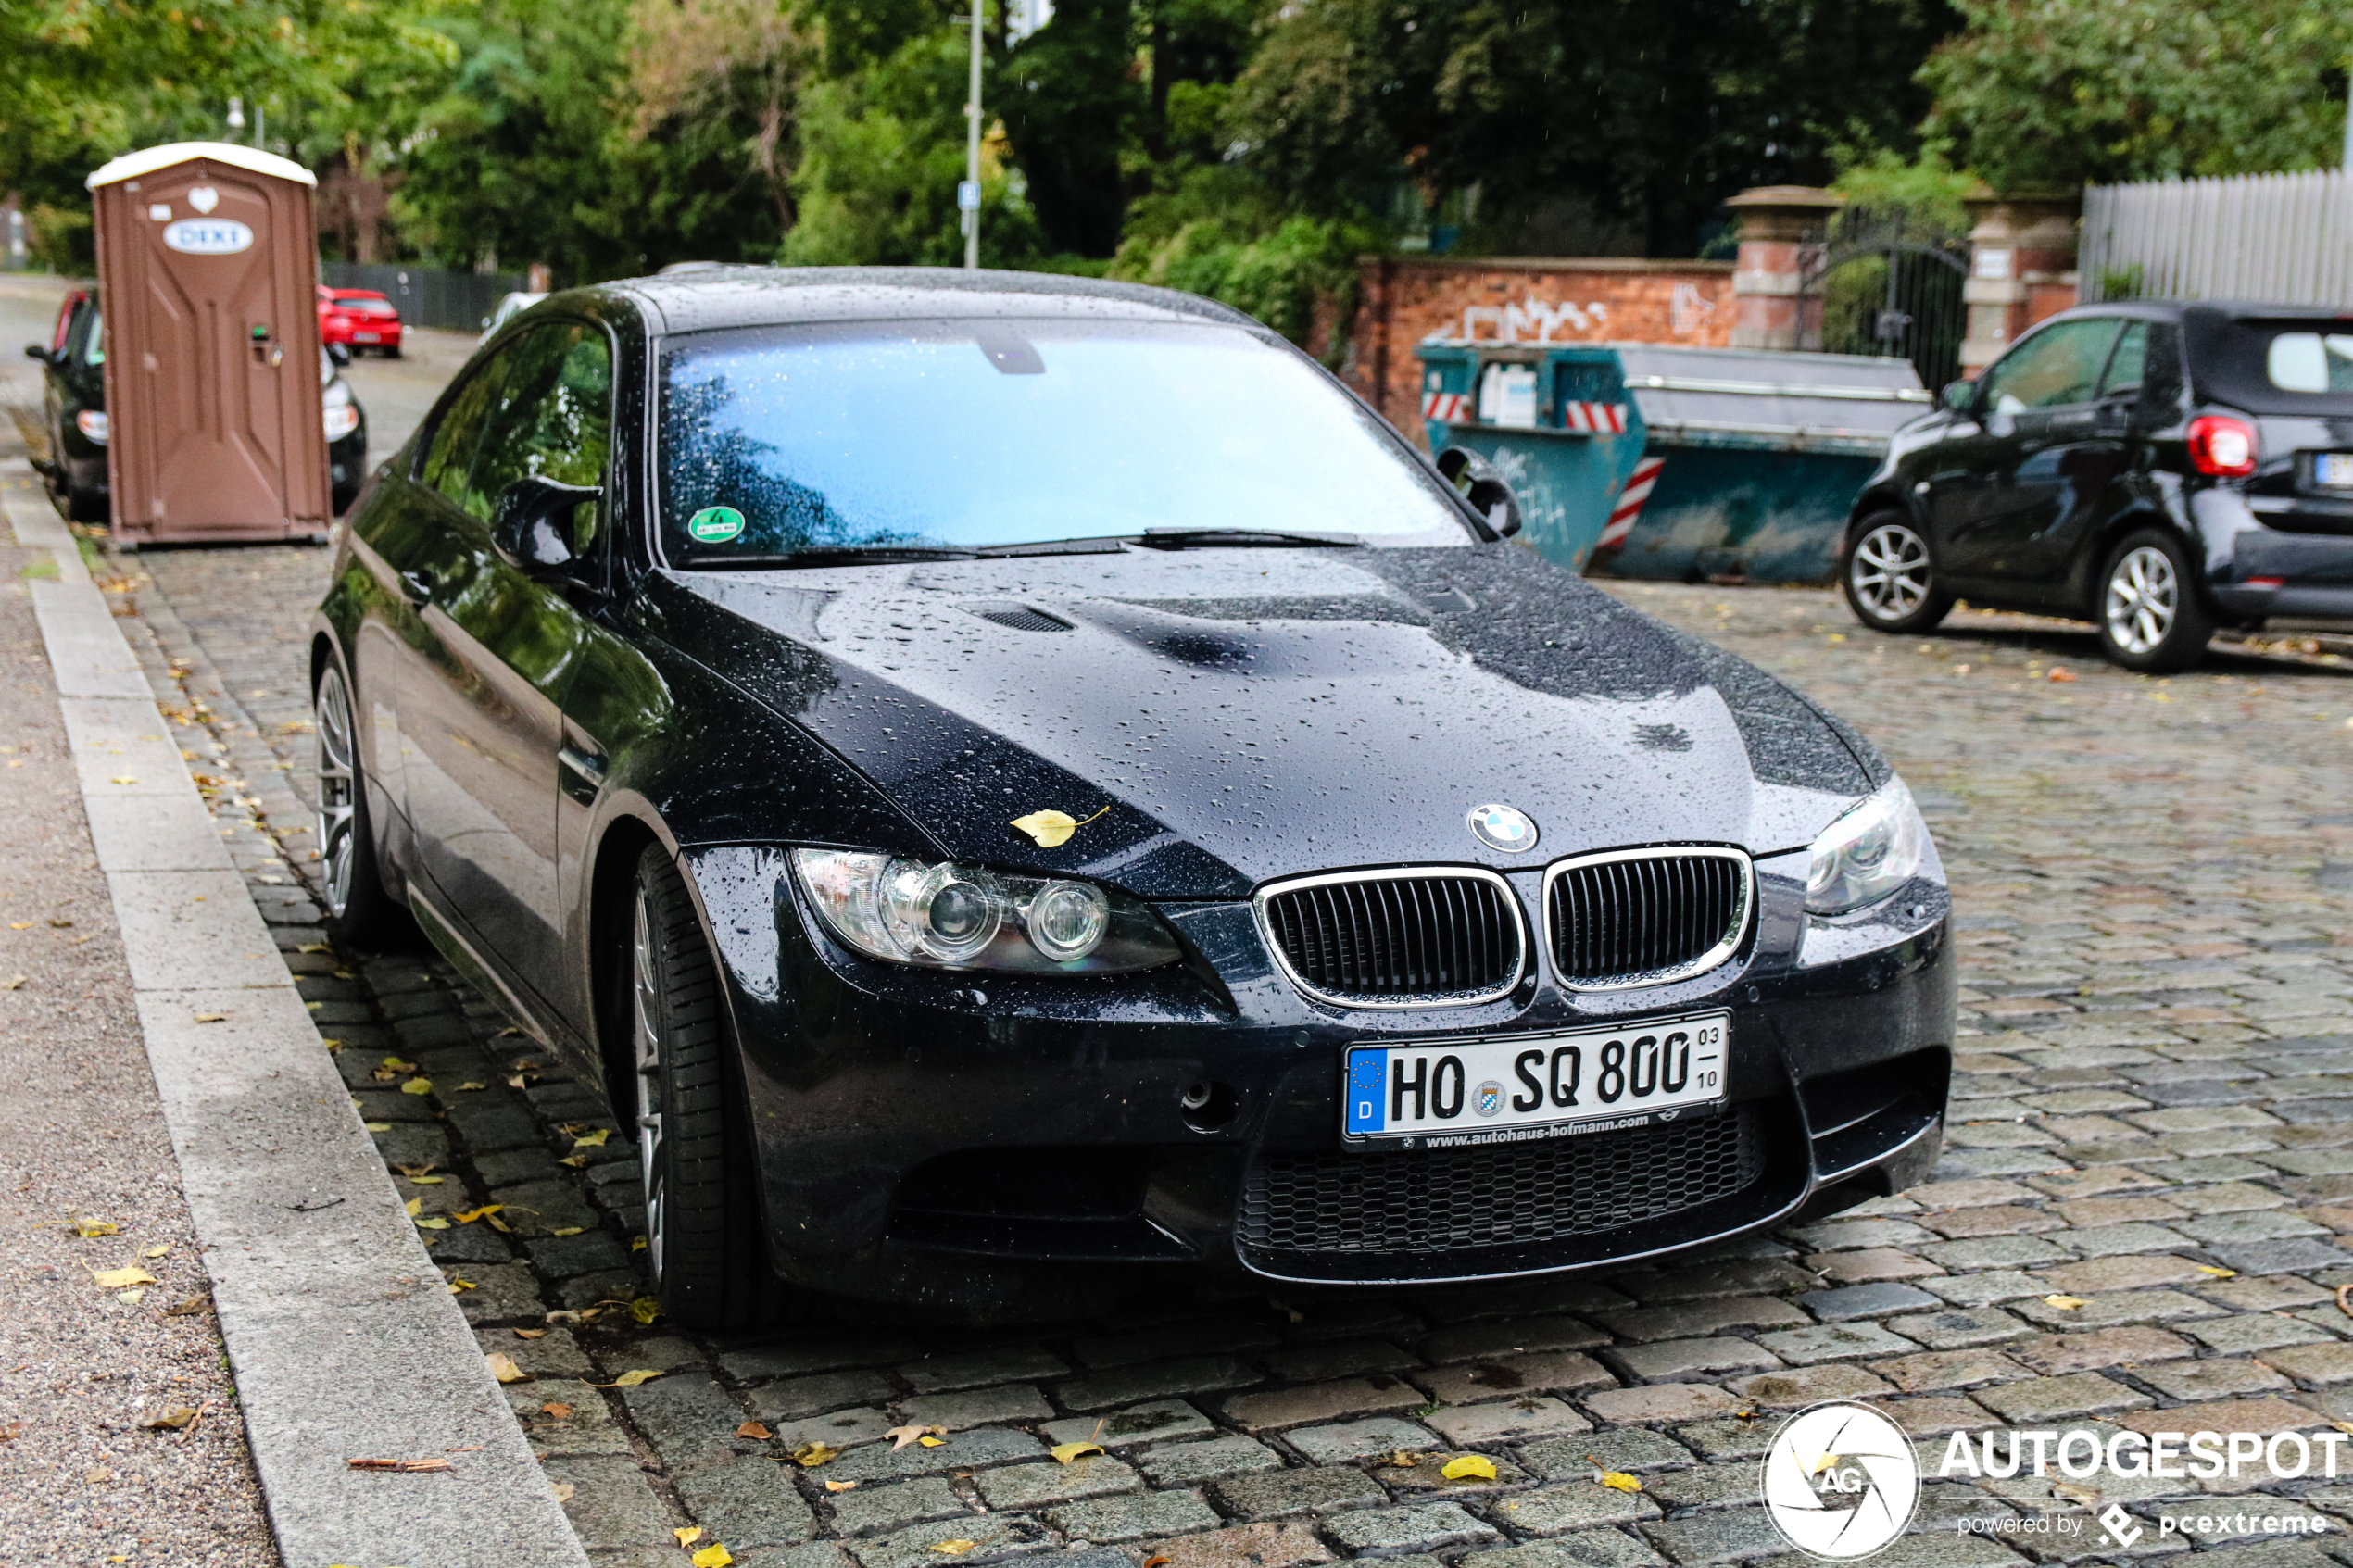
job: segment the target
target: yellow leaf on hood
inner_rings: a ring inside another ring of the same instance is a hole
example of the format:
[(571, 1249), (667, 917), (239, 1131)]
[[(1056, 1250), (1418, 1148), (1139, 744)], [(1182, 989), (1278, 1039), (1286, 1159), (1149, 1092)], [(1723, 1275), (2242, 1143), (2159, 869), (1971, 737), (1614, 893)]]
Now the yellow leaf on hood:
[(1081, 1441), (1057, 1445), (1049, 1449), (1051, 1456), (1060, 1463), (1069, 1465), (1082, 1456), (1089, 1454), (1102, 1454), (1105, 1450), (1097, 1443)]
[(673, 1534), (680, 1547), (692, 1546), (702, 1537), (705, 1533), (704, 1528), (699, 1525), (673, 1528)]
[(486, 1364), (497, 1380), (503, 1385), (531, 1380), (529, 1374), (505, 1352), (494, 1351), (485, 1354)]
[(2061, 1311), (2075, 1311), (2088, 1304), (2086, 1298), (2067, 1295), (2050, 1295), (2042, 1298), (2044, 1304)]
[(1106, 806), (1085, 820), (1076, 819), (1059, 809), (1041, 809), (1012, 821), (1010, 825), (1032, 838), (1040, 847), (1056, 847), (1066, 842), (1078, 827), (1093, 821), (1110, 809)]
[(578, 1135), (574, 1139), (573, 1148), (603, 1147), (610, 1136), (612, 1130), (608, 1128), (599, 1128)]
[(693, 1553), (689, 1560), (695, 1568), (728, 1568), (735, 1561), (724, 1544), (715, 1543)]
[(401, 1084), (400, 1090), (404, 1094), (413, 1096), (423, 1096), (432, 1092), (433, 1085), (429, 1080), (422, 1077), (413, 1077)]
[(93, 1272), (93, 1282), (102, 1289), (120, 1290), (133, 1286), (157, 1283), (157, 1278), (142, 1267), (133, 1265), (113, 1270)]
[(792, 1451), (790, 1458), (804, 1469), (815, 1469), (838, 1457), (838, 1450), (822, 1442), (811, 1442)]
[(620, 1374), (612, 1386), (622, 1387), (635, 1387), (664, 1375), (659, 1369), (632, 1369)]
[(1470, 1478), (1488, 1480), (1497, 1480), (1496, 1467), (1491, 1459), (1478, 1454), (1465, 1454), (1450, 1461), (1441, 1468), (1441, 1475), (1448, 1480), (1460, 1480)]

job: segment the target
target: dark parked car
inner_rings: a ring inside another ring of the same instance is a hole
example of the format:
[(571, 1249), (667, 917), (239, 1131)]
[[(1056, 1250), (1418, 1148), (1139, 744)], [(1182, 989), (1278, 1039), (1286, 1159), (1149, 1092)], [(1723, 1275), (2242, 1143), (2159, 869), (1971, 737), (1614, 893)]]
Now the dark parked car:
[(1303, 355), (1227, 308), (1171, 292), (1029, 274), (738, 269), (559, 293), (487, 343), (354, 508), (314, 634), (321, 835), (335, 933), (360, 943), (407, 911), (531, 1035), (603, 1091), (642, 1164), (648, 1265), (669, 1312), (690, 1324), (741, 1321), (790, 1280), (849, 1295), (1063, 1311), (1143, 1271), (1195, 1269), (1353, 1286), (1540, 1273), (1664, 1254), (1905, 1186), (1934, 1160), (1946, 1098), (1956, 993), (1942, 868), (1906, 788), (1866, 742), (1768, 677), (1508, 545), (1510, 493), (1460, 453), (1432, 466)]
[[(108, 519), (107, 420), (103, 375), (105, 346), (101, 312), (94, 293), (76, 290), (64, 300), (51, 345), (27, 345), (25, 355), (44, 364), (44, 415), (51, 453), (44, 473), (52, 496), (72, 521), (105, 521)], [(349, 359), (348, 351), (332, 344), (321, 350), (322, 418), (328, 444), (332, 501), (338, 515), (351, 504), (367, 474), (367, 433), (364, 411), (339, 368)]]
[(2219, 626), (2255, 627), (2272, 616), (2353, 620), (2353, 319), (2333, 310), (2255, 305), (2149, 302), (2076, 307), (2036, 326), (1977, 380), (1945, 389), (1939, 410), (1898, 432), (1886, 463), (1860, 495), (1844, 545), (1843, 586), (1856, 616), (1877, 630), (1912, 634), (1935, 627), (1956, 601), (2094, 621), (2108, 656), (2132, 669), (2162, 672), (2194, 664)]

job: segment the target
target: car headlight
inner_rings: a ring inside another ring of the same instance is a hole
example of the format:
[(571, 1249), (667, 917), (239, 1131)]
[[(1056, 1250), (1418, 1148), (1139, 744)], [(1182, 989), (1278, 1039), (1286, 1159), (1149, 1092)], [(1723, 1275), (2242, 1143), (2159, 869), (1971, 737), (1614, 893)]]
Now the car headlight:
[(75, 415), (76, 425), (82, 434), (94, 445), (104, 445), (107, 444), (109, 433), (108, 416), (104, 410), (82, 410)]
[(829, 931), (861, 954), (888, 961), (944, 969), (1091, 973), (1121, 972), (1156, 967), (1181, 956), (1175, 939), (1149, 907), (1132, 896), (1084, 881), (1016, 875), (955, 862), (925, 863), (869, 852), (799, 848), (793, 855), (794, 872), (809, 901)]
[(1901, 778), (1892, 778), (1884, 786), (1833, 822), (1811, 845), (1806, 903), (1809, 913), (1826, 915), (1845, 913), (1885, 897), (1918, 873), (1925, 861), (1929, 842), (1928, 829)]
[(328, 403), (323, 409), (325, 438), (331, 443), (349, 435), (359, 424), (360, 413), (356, 405), (347, 400), (339, 404)]

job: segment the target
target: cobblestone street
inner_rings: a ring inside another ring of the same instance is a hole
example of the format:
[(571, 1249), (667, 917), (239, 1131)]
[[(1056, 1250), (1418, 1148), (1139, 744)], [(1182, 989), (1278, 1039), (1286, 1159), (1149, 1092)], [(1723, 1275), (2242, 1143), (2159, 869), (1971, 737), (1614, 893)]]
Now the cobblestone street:
[[(594, 1562), (674, 1565), (715, 1540), (750, 1568), (900, 1568), (1040, 1553), (1069, 1568), (1281, 1568), (1361, 1555), (1488, 1568), (1692, 1568), (1784, 1554), (1758, 1503), (1756, 1462), (1780, 1412), (1831, 1396), (1880, 1401), (1915, 1436), (1932, 1476), (1951, 1432), (2064, 1423), (2098, 1430), (2353, 1431), (2353, 1320), (2333, 1297), (2352, 1277), (2353, 947), (2342, 913), (2353, 878), (2353, 669), (2324, 657), (2220, 650), (2197, 672), (2155, 681), (2101, 664), (2087, 629), (1965, 612), (1931, 639), (1873, 637), (1828, 592), (1615, 584), (1622, 597), (1779, 673), (1868, 734), (1906, 775), (1934, 828), (1955, 888), (1963, 985), (1954, 1117), (1931, 1183), (1809, 1229), (1760, 1237), (1678, 1267), (1478, 1290), (1291, 1302), (1271, 1292), (1176, 1297), (1112, 1321), (953, 1330), (863, 1309), (760, 1343), (707, 1343), (652, 1322), (631, 1251), (642, 1213), (635, 1151), (601, 1101), (547, 1065), (436, 958), (333, 952), (315, 923), (305, 626), (332, 554), (298, 547), (151, 551), (113, 563), (155, 691), (433, 1254), (488, 1352), (516, 1363), (508, 1392)], [(1895, 1568), (2134, 1558), (2221, 1547), (2242, 1568), (2352, 1562), (2353, 1479), (2274, 1482), (2284, 1514), (2329, 1522), (2318, 1539), (2157, 1525), (2242, 1484), (2019, 1477), (1928, 1483), (1913, 1538), (1877, 1561)], [(2090, 1521), (2117, 1502), (2143, 1524), (2126, 1549)], [(1962, 1521), (2068, 1521), (2001, 1537), (1955, 1533)], [(1492, 1461), (1492, 1479), (1446, 1465), (1468, 1451)], [(1595, 1467), (1639, 1475), (1640, 1491), (1599, 1485)], [(892, 1427), (938, 1431), (894, 1448)]]

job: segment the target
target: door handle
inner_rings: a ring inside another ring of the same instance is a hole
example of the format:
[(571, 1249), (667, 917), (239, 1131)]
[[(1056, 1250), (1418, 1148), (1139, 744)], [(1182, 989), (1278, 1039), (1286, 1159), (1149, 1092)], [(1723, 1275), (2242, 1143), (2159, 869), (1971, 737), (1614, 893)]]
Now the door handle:
[(436, 584), (433, 572), (427, 570), (401, 571), (397, 575), (404, 596), (412, 604), (422, 605), (430, 601), (435, 590)]
[(567, 743), (560, 746), (558, 756), (565, 793), (580, 804), (593, 806), (607, 774), (607, 762), (603, 756), (584, 746)]

